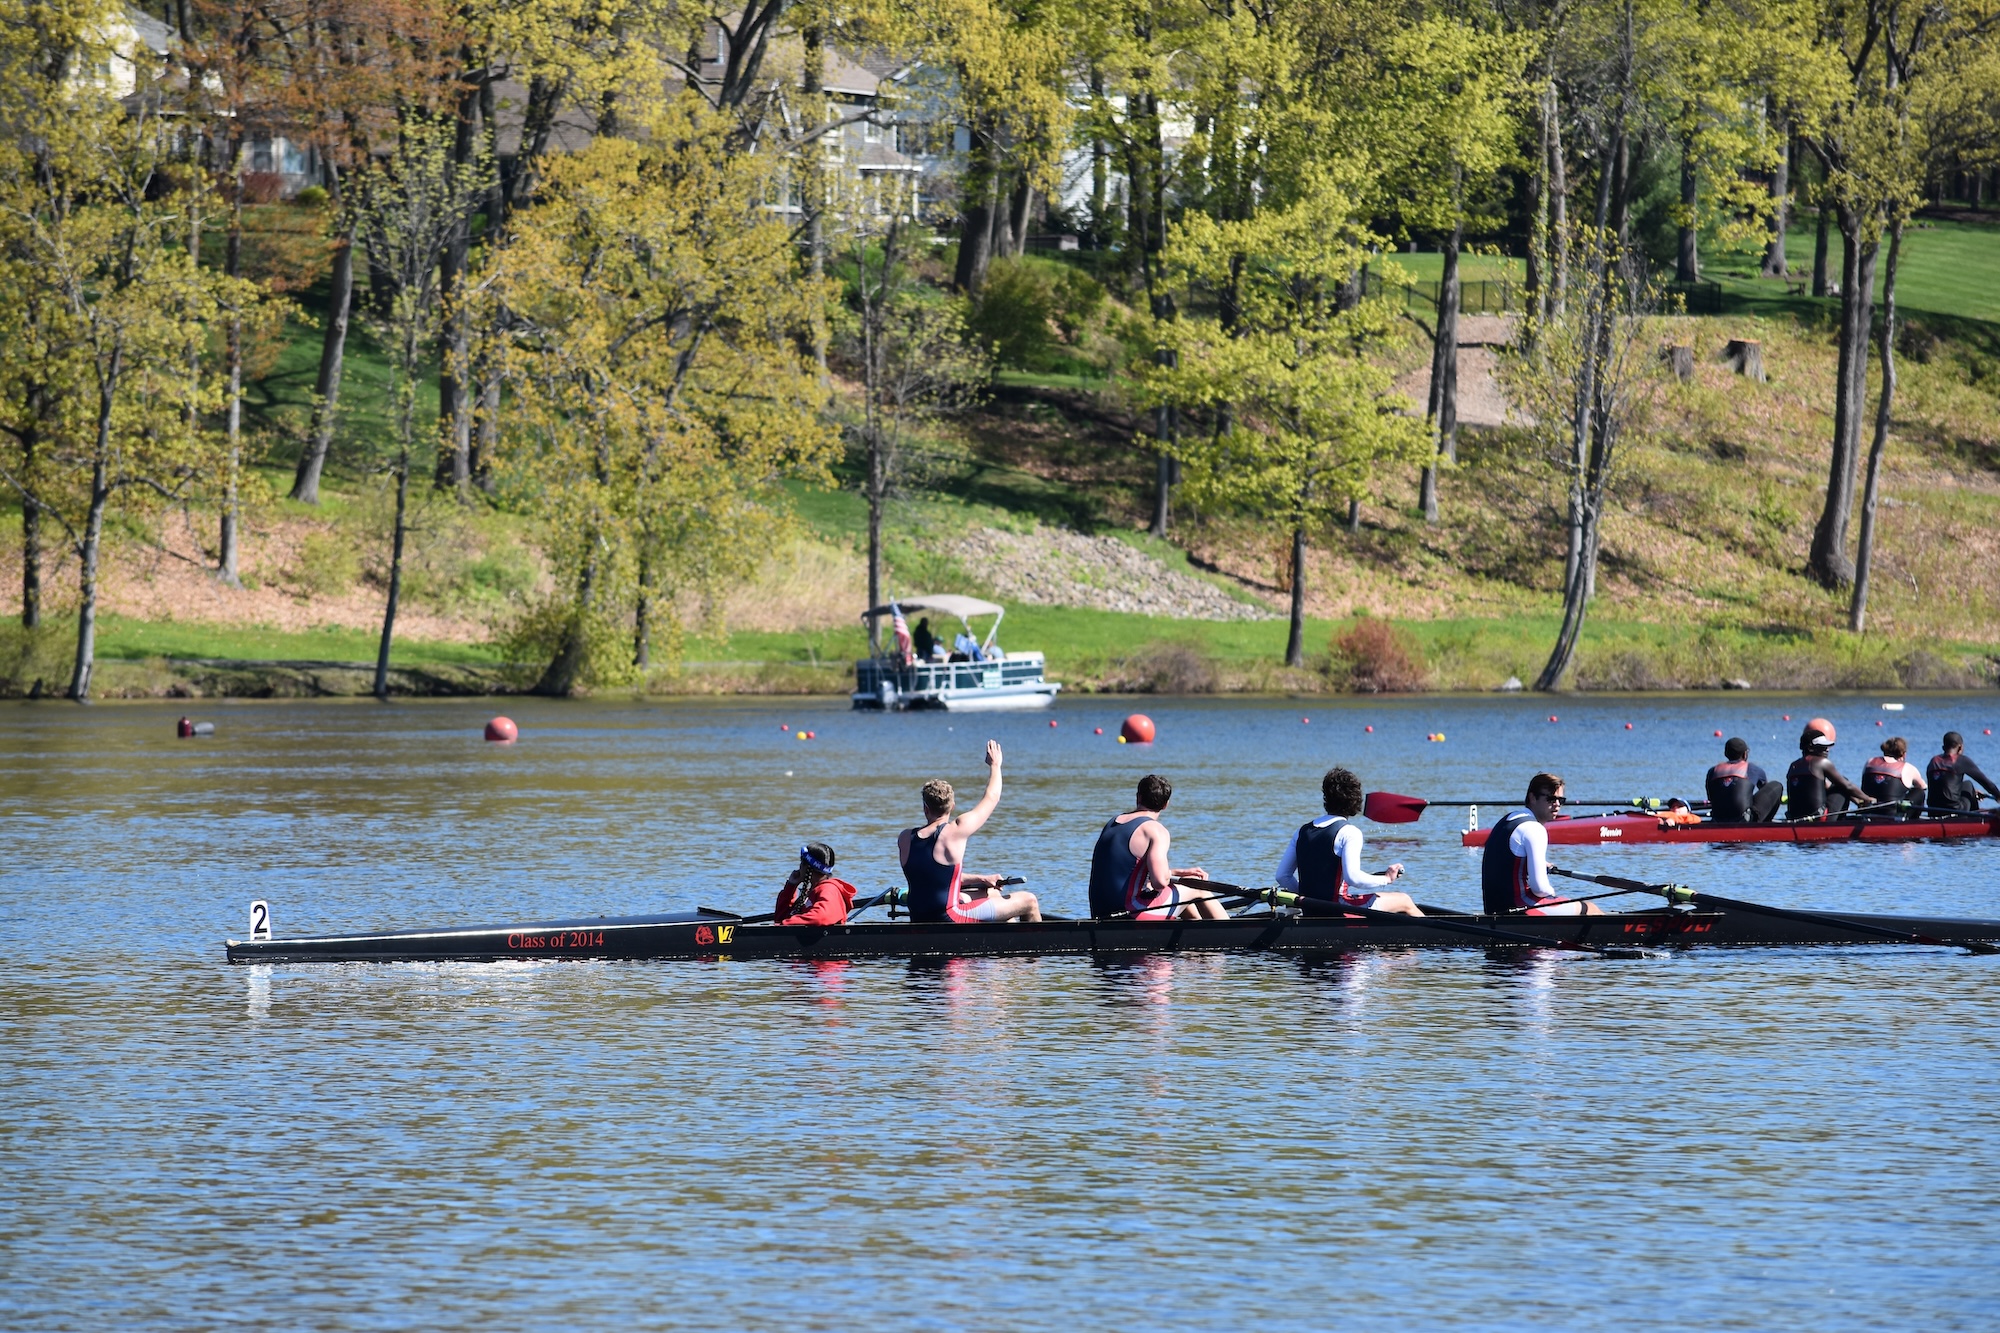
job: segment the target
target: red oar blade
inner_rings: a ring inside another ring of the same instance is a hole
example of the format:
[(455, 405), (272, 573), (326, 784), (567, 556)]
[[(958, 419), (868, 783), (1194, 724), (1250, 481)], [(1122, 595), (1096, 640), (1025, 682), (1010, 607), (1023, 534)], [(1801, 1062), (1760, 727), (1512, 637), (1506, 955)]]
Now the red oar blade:
[(1417, 822), (1429, 803), (1419, 798), (1382, 791), (1367, 792), (1364, 800), (1363, 813), (1366, 818), (1379, 823), (1400, 824)]

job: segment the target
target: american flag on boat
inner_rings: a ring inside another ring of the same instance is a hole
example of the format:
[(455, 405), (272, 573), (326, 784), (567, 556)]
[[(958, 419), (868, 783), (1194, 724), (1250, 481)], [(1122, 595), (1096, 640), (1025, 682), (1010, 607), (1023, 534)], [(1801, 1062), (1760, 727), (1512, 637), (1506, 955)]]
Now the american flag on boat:
[(913, 657), (913, 641), (911, 631), (899, 604), (892, 602), (892, 630), (896, 645), (898, 658), (905, 665), (909, 664)]

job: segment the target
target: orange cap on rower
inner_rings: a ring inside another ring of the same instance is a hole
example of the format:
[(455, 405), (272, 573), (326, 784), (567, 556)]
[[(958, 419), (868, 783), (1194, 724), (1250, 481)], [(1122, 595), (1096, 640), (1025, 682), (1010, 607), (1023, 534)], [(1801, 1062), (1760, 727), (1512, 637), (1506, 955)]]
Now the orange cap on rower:
[(1801, 739), (1807, 743), (1815, 743), (1810, 738), (1817, 736), (1816, 743), (1830, 747), (1837, 742), (1836, 730), (1831, 722), (1821, 717), (1814, 717), (1807, 722), (1805, 729), (1805, 736)]

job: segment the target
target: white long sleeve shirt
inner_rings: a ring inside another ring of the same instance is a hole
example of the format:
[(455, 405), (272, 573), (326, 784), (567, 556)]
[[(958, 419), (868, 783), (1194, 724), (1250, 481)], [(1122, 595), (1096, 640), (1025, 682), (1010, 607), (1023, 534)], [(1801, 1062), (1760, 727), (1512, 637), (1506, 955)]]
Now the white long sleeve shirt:
[[(1349, 887), (1380, 887), (1392, 883), (1388, 877), (1367, 872), (1361, 868), (1360, 859), (1365, 840), (1362, 830), (1350, 822), (1335, 838), (1335, 849), (1341, 863), (1344, 881)], [(1295, 831), (1282, 854), (1275, 875), (1276, 885), (1295, 891), (1299, 886), (1297, 867), (1297, 834)], [(1312, 822), (1314, 827), (1326, 828), (1340, 816), (1327, 815)]]

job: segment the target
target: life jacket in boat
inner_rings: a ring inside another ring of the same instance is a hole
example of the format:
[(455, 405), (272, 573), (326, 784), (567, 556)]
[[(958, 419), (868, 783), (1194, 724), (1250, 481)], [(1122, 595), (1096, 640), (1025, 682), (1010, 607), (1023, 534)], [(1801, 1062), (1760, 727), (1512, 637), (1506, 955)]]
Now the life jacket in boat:
[(1859, 784), (1872, 802), (1892, 802), (1905, 800), (1910, 790), (1904, 776), (1908, 761), (1887, 756), (1876, 756), (1866, 761)]
[(911, 828), (908, 854), (902, 865), (908, 888), (908, 908), (911, 921), (921, 923), (939, 923), (963, 919), (955, 911), (958, 905), (962, 865), (944, 865), (937, 862), (935, 854), (945, 824), (941, 823), (927, 836)]
[[(1296, 837), (1295, 854), (1299, 892), (1302, 897), (1329, 903), (1344, 902), (1365, 907), (1370, 894), (1353, 892), (1345, 879), (1345, 869), (1338, 851), (1337, 842), (1342, 832), (1351, 826), (1347, 818), (1336, 818), (1323, 826), (1316, 821), (1301, 826)], [(1329, 909), (1305, 907), (1305, 915), (1337, 915)]]
[(1826, 771), (1832, 767), (1830, 759), (1821, 755), (1802, 755), (1786, 770), (1787, 820), (1795, 821), (1819, 817), (1829, 813), (1840, 813), (1829, 800), (1829, 778)]
[(1145, 868), (1130, 846), (1132, 835), (1140, 826), (1157, 819), (1156, 813), (1146, 812), (1139, 818), (1122, 823), (1115, 817), (1105, 825), (1093, 849), (1089, 887), (1090, 910), (1093, 917), (1107, 917), (1140, 910), (1145, 906), (1140, 893), (1147, 878)]
[(1705, 787), (1713, 821), (1730, 823), (1747, 822), (1751, 812), (1752, 785), (1749, 775), (1750, 765), (1747, 759), (1716, 764), (1706, 774)]
[(1528, 883), (1529, 872), (1526, 860), (1512, 852), (1511, 841), (1513, 833), (1524, 824), (1533, 820), (1533, 814), (1525, 809), (1516, 809), (1498, 820), (1489, 834), (1483, 853), (1481, 869), (1482, 904), (1486, 914), (1503, 914), (1538, 898)]

